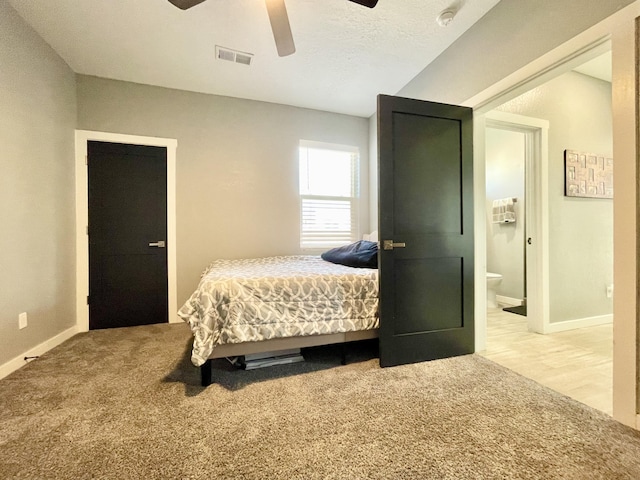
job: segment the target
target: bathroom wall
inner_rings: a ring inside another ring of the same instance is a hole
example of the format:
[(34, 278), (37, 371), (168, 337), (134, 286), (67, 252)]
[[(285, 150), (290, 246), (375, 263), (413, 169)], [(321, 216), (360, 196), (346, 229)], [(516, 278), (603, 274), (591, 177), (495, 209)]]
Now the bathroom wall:
[[(491, 128), (487, 128), (485, 142), (486, 156), (486, 178), (487, 246), (487, 271), (502, 274), (503, 280), (496, 290), (498, 295), (520, 300), (525, 297), (525, 258), (524, 254), (525, 236), (525, 135), (520, 132)], [(496, 224), (492, 222), (492, 200), (510, 197), (516, 198), (515, 208), (516, 214), (516, 223)]]
[(570, 149), (607, 155), (612, 155), (612, 112), (611, 83), (574, 72), (569, 72), (501, 106), (499, 110), (547, 120), (550, 122), (549, 135), (549, 259), (550, 323), (611, 315), (613, 307), (612, 298), (606, 297), (606, 286), (613, 283), (613, 200), (607, 199), (564, 197), (564, 149)]

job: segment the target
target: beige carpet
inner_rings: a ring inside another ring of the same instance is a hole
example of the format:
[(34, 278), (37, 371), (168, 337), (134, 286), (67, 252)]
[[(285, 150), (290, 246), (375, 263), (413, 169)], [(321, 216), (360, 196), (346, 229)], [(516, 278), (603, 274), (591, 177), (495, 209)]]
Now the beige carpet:
[(232, 370), (224, 361), (215, 364), (218, 383), (204, 389), (200, 387), (198, 371), (188, 363), (190, 336), (186, 325), (163, 325), (89, 332), (77, 336), (0, 382), (0, 478), (57, 479), (546, 479), (640, 479), (640, 435), (603, 414), (542, 387), (487, 360), (474, 355), (382, 370), (365, 344), (351, 349), (349, 365), (340, 366), (339, 350), (331, 347), (309, 351), (306, 363), (245, 372)]

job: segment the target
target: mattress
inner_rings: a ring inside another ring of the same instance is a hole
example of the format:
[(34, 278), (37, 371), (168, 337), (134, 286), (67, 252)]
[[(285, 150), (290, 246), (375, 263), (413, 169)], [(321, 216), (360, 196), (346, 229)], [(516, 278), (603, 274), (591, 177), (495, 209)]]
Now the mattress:
[(196, 366), (203, 365), (217, 345), (267, 340), (278, 338), (350, 332), (378, 328), (378, 273), (376, 269), (355, 268), (334, 264), (315, 256), (282, 256), (254, 259), (213, 261), (203, 273), (197, 288), (177, 314), (189, 324), (194, 336), (191, 361)]

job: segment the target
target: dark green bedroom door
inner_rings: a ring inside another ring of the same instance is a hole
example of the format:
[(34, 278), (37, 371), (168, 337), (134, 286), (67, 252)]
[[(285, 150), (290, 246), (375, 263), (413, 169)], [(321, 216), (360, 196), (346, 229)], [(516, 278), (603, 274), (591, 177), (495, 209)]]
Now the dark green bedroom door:
[(474, 353), (474, 288), (472, 112), (469, 108), (380, 95), (378, 99), (380, 279), (380, 364), (384, 367)]
[(89, 283), (89, 324), (91, 329), (133, 326), (168, 322), (168, 280), (166, 240), (167, 236), (167, 152), (165, 147), (133, 145), (93, 141), (88, 141)]

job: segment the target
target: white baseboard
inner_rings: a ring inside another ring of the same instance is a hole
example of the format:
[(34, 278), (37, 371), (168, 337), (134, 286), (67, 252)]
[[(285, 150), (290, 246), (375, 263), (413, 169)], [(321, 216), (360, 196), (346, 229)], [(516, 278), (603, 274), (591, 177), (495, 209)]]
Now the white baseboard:
[(39, 356), (43, 354), (77, 334), (79, 330), (77, 326), (73, 326), (48, 340), (34, 347), (0, 366), (0, 380), (29, 363), (23, 359), (26, 356)]
[(575, 329), (613, 323), (613, 314), (599, 316), (589, 317), (561, 322), (549, 323), (546, 327), (544, 333), (553, 333)]
[(500, 295), (496, 295), (496, 299), (499, 304), (510, 306), (519, 306), (523, 304), (523, 300), (521, 299), (510, 297)]

